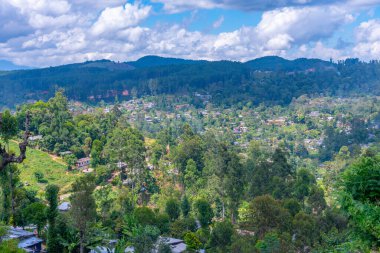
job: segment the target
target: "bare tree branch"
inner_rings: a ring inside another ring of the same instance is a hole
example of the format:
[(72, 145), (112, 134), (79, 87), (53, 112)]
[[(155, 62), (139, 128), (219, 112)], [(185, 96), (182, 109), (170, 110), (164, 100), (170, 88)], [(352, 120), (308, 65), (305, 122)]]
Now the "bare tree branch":
[[(30, 120), (30, 115), (28, 111), (26, 115), (25, 126), (25, 131), (23, 136), (23, 140), (19, 145), (20, 154), (17, 156), (13, 153), (7, 152), (5, 146), (4, 147), (0, 145), (0, 171), (4, 169), (8, 164), (13, 163), (21, 163), (25, 160), (26, 156), (26, 151), (28, 144), (28, 140), (30, 136), (29, 128)], [(2, 117), (0, 113), (0, 129), (2, 122)]]

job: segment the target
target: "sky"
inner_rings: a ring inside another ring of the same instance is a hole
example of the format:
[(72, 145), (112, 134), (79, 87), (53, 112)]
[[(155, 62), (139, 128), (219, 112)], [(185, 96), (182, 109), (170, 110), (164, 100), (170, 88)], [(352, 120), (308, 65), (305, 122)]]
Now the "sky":
[(135, 60), (146, 55), (192, 59), (245, 61), (264, 56), (275, 55), (290, 59), (303, 57), (339, 60), (347, 58), (359, 58), (365, 61), (380, 58), (380, 0), (218, 0), (138, 0), (134, 1), (116, 0), (0, 0), (0, 59), (11, 61), (16, 64), (37, 67), (46, 67), (91, 60), (108, 59), (121, 62)]

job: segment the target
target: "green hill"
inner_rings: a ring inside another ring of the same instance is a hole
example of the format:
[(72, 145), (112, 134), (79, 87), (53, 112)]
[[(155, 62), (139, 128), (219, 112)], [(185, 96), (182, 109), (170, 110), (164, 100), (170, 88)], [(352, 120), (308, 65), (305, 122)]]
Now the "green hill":
[[(55, 184), (59, 186), (61, 190), (61, 194), (67, 193), (70, 190), (72, 182), (80, 175), (76, 172), (67, 172), (67, 165), (59, 158), (52, 156), (45, 152), (36, 149), (28, 148), (27, 153), (27, 157), (25, 161), (21, 164), (19, 166), (21, 174), (20, 175), (21, 181), (25, 184), (27, 188), (32, 189), (38, 191), (39, 195), (43, 194), (45, 187), (49, 184)], [(47, 183), (38, 183), (37, 179), (35, 175), (36, 172), (42, 173), (47, 181)], [(14, 142), (10, 142), (10, 149), (17, 152), (18, 148), (17, 144)]]
[(117, 98), (123, 100), (131, 99), (135, 95), (139, 97), (150, 95), (164, 94), (175, 95), (187, 95), (196, 92), (212, 95), (211, 102), (220, 105), (251, 102), (257, 105), (261, 103), (269, 105), (287, 105), (295, 98), (305, 95), (349, 96), (353, 94), (380, 95), (380, 65), (379, 61), (361, 62), (357, 59), (349, 59), (335, 63), (325, 61), (318, 59), (304, 59), (289, 60), (278, 57), (263, 57), (245, 63), (228, 61), (198, 61), (150, 56), (146, 56), (134, 62), (121, 63), (103, 60), (39, 69), (11, 71), (0, 74), (0, 108), (15, 108), (16, 105), (37, 100), (47, 100), (53, 96), (58, 87), (65, 89), (65, 94), (72, 100), (94, 103), (102, 101), (112, 102)]

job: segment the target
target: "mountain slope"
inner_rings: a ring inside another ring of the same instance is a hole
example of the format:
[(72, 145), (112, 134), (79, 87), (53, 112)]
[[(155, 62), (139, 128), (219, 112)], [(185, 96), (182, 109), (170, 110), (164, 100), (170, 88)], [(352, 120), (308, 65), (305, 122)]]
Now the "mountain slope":
[(333, 67), (336, 66), (332, 63), (318, 59), (310, 59), (302, 58), (294, 60), (287, 60), (277, 56), (268, 56), (249, 61), (245, 63), (247, 65), (252, 68), (256, 70), (267, 71), (303, 71), (314, 68), (320, 69), (321, 68)]
[(134, 62), (118, 63), (106, 60), (96, 61), (39, 69), (4, 72), (0, 73), (0, 107), (13, 107), (17, 104), (39, 99), (46, 100), (52, 96), (58, 88), (64, 88), (69, 99), (90, 102), (113, 101), (117, 95), (121, 99), (129, 99), (133, 89), (138, 96), (161, 94), (188, 95), (194, 92), (206, 92), (213, 96), (213, 102), (222, 103), (232, 103), (252, 101), (255, 105), (260, 103), (277, 104), (289, 104), (293, 97), (298, 97), (304, 94), (323, 94), (343, 96), (355, 93), (368, 94), (380, 94), (380, 63), (376, 62), (366, 63), (350, 59), (336, 64), (317, 59), (304, 59), (288, 60), (278, 57), (263, 57), (244, 63), (228, 61), (196, 61), (148, 56)]
[(131, 65), (137, 68), (142, 68), (157, 67), (161, 66), (178, 65), (182, 65), (195, 64), (204, 63), (207, 61), (202, 61), (188, 60), (176, 58), (168, 58), (156, 56), (146, 56), (141, 58), (136, 61), (131, 62), (127, 62), (127, 64)]

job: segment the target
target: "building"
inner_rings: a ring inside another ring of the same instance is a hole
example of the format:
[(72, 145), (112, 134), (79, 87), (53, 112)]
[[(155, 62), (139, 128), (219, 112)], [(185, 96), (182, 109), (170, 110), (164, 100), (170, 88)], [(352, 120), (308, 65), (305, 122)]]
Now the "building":
[(119, 170), (123, 170), (127, 168), (127, 164), (124, 162), (120, 162), (116, 163), (116, 165)]
[(28, 138), (30, 146), (35, 148), (39, 148), (39, 145), (43, 139), (43, 136), (41, 135), (37, 135), (35, 136), (31, 136)]
[(22, 249), (29, 253), (38, 253), (42, 252), (42, 244), (43, 240), (42, 239), (35, 236), (34, 233), (18, 228), (15, 228), (11, 227), (8, 231), (8, 232), (6, 236), (1, 239), (4, 240), (8, 240), (15, 239), (19, 241), (18, 246), (18, 248)]
[(320, 116), (320, 112), (318, 111), (313, 111), (309, 113), (310, 118), (311, 117), (315, 117), (313, 118), (318, 117)]
[(72, 205), (68, 202), (64, 202), (62, 203), (58, 206), (58, 210), (62, 212), (66, 212), (70, 210), (71, 206)]
[(73, 153), (70, 151), (63, 151), (65, 152), (61, 152), (58, 154), (62, 157), (67, 156), (65, 155), (70, 155)]
[(171, 249), (172, 253), (179, 253), (186, 252), (187, 245), (185, 244), (183, 240), (179, 239), (172, 238), (168, 237), (160, 237), (157, 243), (158, 245), (162, 243), (169, 245)]
[[(186, 252), (187, 245), (185, 244), (183, 240), (173, 238), (165, 237), (160, 237), (157, 241), (155, 245), (155, 249), (153, 249), (151, 253), (157, 253), (159, 245), (162, 244), (166, 244), (170, 246), (171, 250), (172, 253), (181, 253)], [(89, 252), (91, 253), (114, 253), (115, 251), (115, 245), (117, 244), (117, 240), (111, 240), (107, 246), (99, 246), (94, 249)], [(135, 252), (134, 248), (133, 246), (129, 246), (123, 251), (126, 253), (131, 253)]]
[(277, 119), (267, 120), (267, 125), (283, 126), (285, 126), (287, 122), (286, 123), (286, 118), (282, 117), (281, 117)]
[(90, 161), (91, 161), (89, 157), (85, 157), (87, 158), (82, 158), (77, 160), (76, 164), (76, 168), (79, 169), (87, 169), (90, 165)]
[(34, 142), (39, 141), (43, 139), (43, 136), (41, 135), (37, 135), (35, 136), (30, 136), (28, 140), (32, 142)]

